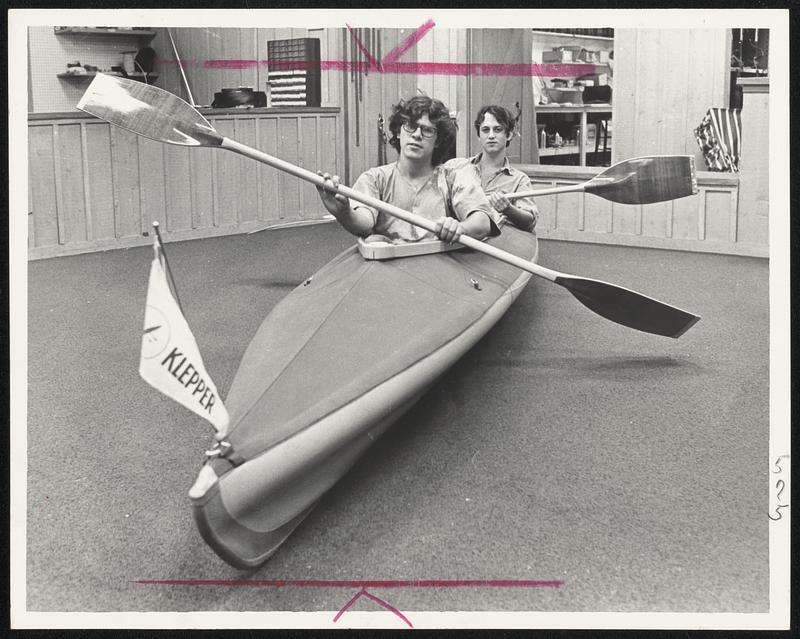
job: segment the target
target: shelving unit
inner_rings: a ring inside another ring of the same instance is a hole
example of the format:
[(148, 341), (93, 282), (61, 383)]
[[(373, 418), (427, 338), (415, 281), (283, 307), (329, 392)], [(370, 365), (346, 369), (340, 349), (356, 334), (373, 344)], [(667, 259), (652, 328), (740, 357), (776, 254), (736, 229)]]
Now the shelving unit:
[[(67, 38), (76, 43), (83, 42), (92, 59), (91, 52), (98, 53), (102, 51), (100, 60), (110, 52), (116, 50), (115, 42), (119, 41), (120, 45), (132, 49), (140, 49), (148, 43), (157, 35), (157, 31), (147, 28), (95, 27), (81, 26), (57, 26), (53, 28), (56, 36)], [(140, 68), (138, 72), (126, 74), (115, 71), (100, 71), (104, 74), (120, 77), (126, 77), (147, 83), (151, 83), (158, 78), (158, 74), (154, 72), (144, 74)], [(56, 73), (57, 78), (76, 82), (87, 81), (96, 76), (98, 72), (89, 72), (82, 74), (73, 74), (66, 72)], [(108, 62), (102, 63), (96, 63), (92, 60), (92, 64), (104, 68), (109, 68)]]
[(152, 39), (156, 35), (156, 31), (148, 29), (133, 28), (127, 29), (116, 27), (54, 27), (55, 34), (59, 36), (68, 35), (77, 35), (122, 36)]
[[(291, 39), (267, 41), (268, 73), (268, 82), (271, 93), (271, 102), (273, 106), (309, 106), (320, 107), (321, 101), (320, 39), (316, 38), (297, 38)], [(281, 66), (281, 62), (301, 62), (308, 63), (308, 68), (300, 69), (289, 69)]]
[[(544, 163), (586, 166), (588, 157), (591, 165), (604, 165), (610, 161), (611, 136), (604, 137), (599, 129), (594, 134), (609, 144), (602, 144), (596, 153), (593, 149), (586, 149), (599, 138), (589, 139), (588, 130), (590, 124), (596, 124), (597, 129), (605, 128), (598, 123), (603, 121), (607, 127), (613, 113), (611, 104), (583, 103), (585, 89), (567, 86), (560, 89), (556, 79), (575, 82), (580, 78), (594, 81), (592, 86), (613, 85), (613, 63), (605, 60), (613, 60), (614, 35), (598, 35), (597, 31), (613, 33), (611, 29), (601, 30), (579, 30), (575, 33), (564, 30), (533, 30), (533, 58), (535, 63), (545, 65), (544, 74), (534, 78), (534, 93), (538, 128), (539, 154)], [(596, 61), (542, 62), (545, 58), (550, 59), (549, 53), (560, 48), (571, 49), (573, 57), (587, 57)], [(543, 146), (541, 140), (542, 130), (546, 128), (548, 140), (557, 132), (565, 143), (559, 146)], [(593, 99), (613, 99), (612, 91), (594, 91)], [(586, 66), (590, 64), (593, 69), (587, 73)]]
[[(554, 29), (550, 30), (543, 29), (537, 30), (536, 29), (532, 30), (533, 34), (549, 36), (557, 36), (565, 38), (583, 39), (613, 41), (614, 36), (596, 35), (591, 35), (583, 33), (575, 33), (574, 30), (558, 30)], [(585, 28), (579, 31), (587, 31)], [(605, 29), (602, 31), (610, 31)]]
[[(539, 157), (551, 157), (555, 156), (577, 154), (579, 166), (586, 166), (588, 138), (587, 134), (589, 115), (606, 116), (609, 121), (612, 115), (612, 105), (605, 105), (562, 106), (554, 105), (540, 105), (536, 107), (537, 117), (570, 114), (579, 115), (579, 136), (576, 143), (563, 145), (558, 147), (539, 147)], [(594, 135), (599, 136), (601, 131), (596, 131)]]
[[(126, 77), (135, 80), (146, 82), (152, 81), (158, 78), (158, 73), (152, 73), (147, 74), (139, 73), (134, 73), (125, 75), (120, 73), (112, 72), (106, 72), (102, 74), (119, 77)], [(65, 73), (56, 74), (58, 78), (75, 80), (81, 80), (94, 78), (98, 73), (75, 74)]]
[(547, 157), (561, 155), (565, 155), (578, 154), (580, 151), (580, 145), (576, 143), (577, 144), (567, 144), (556, 147), (549, 147), (539, 148), (538, 152), (540, 157)]

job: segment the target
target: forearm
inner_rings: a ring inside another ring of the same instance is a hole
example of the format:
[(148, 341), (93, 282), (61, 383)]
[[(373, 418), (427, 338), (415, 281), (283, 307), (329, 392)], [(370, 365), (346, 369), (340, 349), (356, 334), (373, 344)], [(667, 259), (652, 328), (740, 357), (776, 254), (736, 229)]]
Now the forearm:
[(535, 226), (536, 218), (532, 212), (530, 211), (511, 204), (503, 212), (510, 222), (520, 229), (531, 229)]
[(370, 234), (373, 230), (374, 222), (372, 215), (368, 210), (361, 207), (352, 208), (349, 205), (345, 211), (340, 210), (332, 214), (347, 231), (357, 236), (364, 237)]
[[(316, 187), (322, 202), (329, 213), (334, 216), (341, 225), (349, 232), (355, 235), (363, 237), (371, 233), (375, 223), (375, 219), (371, 209), (358, 206), (353, 208), (349, 199), (345, 196), (338, 193), (339, 181), (338, 176), (331, 176), (330, 174), (318, 171), (318, 175), (324, 178), (324, 184)], [(365, 179), (363, 174), (359, 179), (357, 185)]]
[(483, 239), (491, 233), (491, 222), (487, 214), (482, 211), (474, 211), (465, 219), (460, 223), (463, 233), (477, 239)]

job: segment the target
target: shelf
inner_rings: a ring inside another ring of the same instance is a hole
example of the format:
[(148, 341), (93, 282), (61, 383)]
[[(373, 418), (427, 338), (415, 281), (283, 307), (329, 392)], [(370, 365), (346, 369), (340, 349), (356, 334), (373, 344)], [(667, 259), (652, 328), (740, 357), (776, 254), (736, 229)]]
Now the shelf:
[[(584, 66), (591, 65), (595, 67), (595, 71), (601, 68), (608, 70), (612, 69), (608, 63), (596, 62), (570, 61), (572, 62), (543, 62), (541, 61), (535, 64), (542, 66), (546, 65), (562, 67), (564, 71), (571, 71), (568, 67), (575, 66)], [(552, 76), (540, 76), (541, 77), (551, 77)], [(562, 75), (568, 75), (566, 72)]]
[(537, 35), (557, 37), (558, 38), (571, 39), (596, 40), (610, 42), (614, 42), (614, 37), (594, 35), (577, 34), (573, 34), (556, 31), (543, 31), (533, 29), (532, 33)]
[(554, 103), (545, 105), (541, 104), (535, 106), (536, 115), (546, 115), (569, 114), (580, 113), (584, 112), (588, 114), (599, 113), (613, 113), (613, 108), (611, 104), (600, 104), (572, 105)]
[(539, 148), (539, 157), (560, 155), (577, 154), (579, 151), (579, 144), (571, 144), (569, 145), (563, 145), (560, 147), (553, 147)]
[[(539, 148), (538, 152), (540, 157), (557, 156), (577, 154), (579, 153), (580, 149), (578, 144), (571, 144), (558, 147), (553, 147)], [(587, 142), (587, 154), (595, 154), (594, 147), (595, 141), (592, 139)], [(613, 146), (610, 137), (606, 148), (606, 152), (610, 152), (612, 147)], [(603, 154), (602, 141), (598, 152), (599, 154)]]
[[(102, 75), (108, 75), (118, 77), (125, 77), (140, 81), (151, 81), (158, 78), (158, 73), (152, 73), (145, 74), (139, 73), (129, 74), (126, 76), (119, 73), (105, 73)], [(56, 77), (66, 79), (90, 79), (100, 74), (96, 73), (76, 74), (60, 73)]]
[(123, 36), (144, 38), (142, 37), (152, 38), (157, 34), (154, 30), (144, 29), (123, 29), (115, 27), (54, 27), (54, 31), (56, 35), (80, 35)]

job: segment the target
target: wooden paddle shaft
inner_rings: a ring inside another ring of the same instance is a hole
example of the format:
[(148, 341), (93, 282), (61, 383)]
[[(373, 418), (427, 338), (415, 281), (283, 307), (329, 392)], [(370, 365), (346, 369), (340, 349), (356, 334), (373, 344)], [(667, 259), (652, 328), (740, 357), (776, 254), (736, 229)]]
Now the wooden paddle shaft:
[(513, 193), (505, 193), (506, 198), (512, 201), (520, 198), (531, 197), (573, 192), (580, 192), (585, 190), (585, 184), (581, 183), (559, 187), (555, 187), (537, 190), (513, 192)]
[(589, 192), (610, 201), (625, 204), (641, 205), (672, 200), (696, 194), (698, 192), (692, 156), (671, 156), (645, 156), (621, 161), (605, 169), (588, 181), (578, 184), (569, 184), (564, 186), (506, 194), (507, 199), (513, 200), (524, 197), (531, 197), (574, 192)]
[[(221, 148), (227, 149), (256, 160), (312, 183), (319, 187), (324, 187), (325, 179), (315, 173), (228, 138), (222, 138)], [(467, 247), (483, 253), (553, 282), (561, 274), (480, 241), (467, 235), (462, 235), (458, 242)], [(434, 233), (436, 232), (436, 222), (364, 194), (344, 185), (340, 185), (337, 190), (338, 193)]]

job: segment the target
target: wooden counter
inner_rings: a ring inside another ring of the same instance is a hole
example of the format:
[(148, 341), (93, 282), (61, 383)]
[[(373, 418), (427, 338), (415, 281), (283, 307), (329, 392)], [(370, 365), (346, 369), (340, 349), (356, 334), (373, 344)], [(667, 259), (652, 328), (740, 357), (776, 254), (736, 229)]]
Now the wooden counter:
[[(153, 219), (159, 221), (167, 241), (239, 233), (286, 222), (321, 219), (326, 213), (313, 186), (259, 163), (225, 151), (171, 146), (141, 138), (78, 111), (29, 115), (29, 257), (36, 258), (147, 244)], [(613, 204), (595, 196), (574, 193), (536, 198), (542, 215), (537, 229), (542, 238), (760, 256), (768, 255), (765, 197), (759, 193), (747, 195), (758, 182), (748, 176), (753, 162), (743, 160), (743, 175), (698, 171), (699, 194), (670, 202), (639, 206)], [(200, 109), (218, 132), (309, 169), (321, 168), (344, 174), (343, 141), (340, 112), (338, 108)], [(602, 169), (595, 167), (518, 165), (531, 176), (535, 188), (587, 181)], [(748, 132), (748, 150), (756, 138)], [(746, 197), (756, 203), (743, 208)]]
[[(248, 117), (269, 115), (274, 116), (285, 116), (332, 115), (338, 115), (341, 110), (337, 107), (305, 107), (301, 108), (289, 107), (270, 107), (250, 108), (246, 107), (224, 108), (213, 108), (206, 106), (195, 107), (202, 115), (208, 119), (218, 116), (235, 116)], [(73, 111), (64, 112), (28, 113), (28, 122), (71, 119), (78, 119), (95, 120), (95, 117), (77, 109)]]
[[(739, 174), (697, 171), (698, 194), (670, 201), (645, 205), (616, 204), (594, 195), (583, 193), (568, 193), (535, 198), (541, 214), (536, 233), (543, 238), (573, 241), (743, 255), (761, 257), (768, 257), (768, 247), (761, 237), (752, 233), (746, 223), (748, 212), (740, 207), (740, 190), (745, 190)], [(535, 189), (586, 182), (601, 171), (603, 167), (587, 167), (525, 164), (516, 166), (530, 177)]]
[[(172, 146), (145, 139), (79, 111), (61, 113), (29, 114), (29, 257), (36, 258), (144, 244), (154, 219), (160, 222), (165, 239), (187, 239), (243, 232), (279, 223), (321, 218), (325, 213), (313, 185), (246, 158), (220, 150)], [(339, 108), (280, 108), (199, 109), (219, 133), (311, 170), (319, 168), (335, 172), (343, 171)]]

